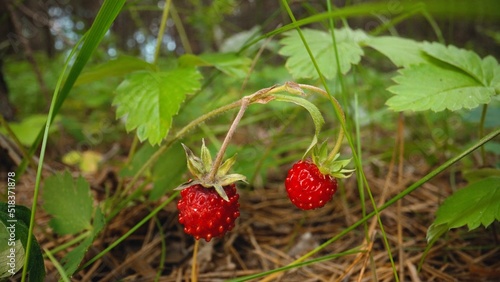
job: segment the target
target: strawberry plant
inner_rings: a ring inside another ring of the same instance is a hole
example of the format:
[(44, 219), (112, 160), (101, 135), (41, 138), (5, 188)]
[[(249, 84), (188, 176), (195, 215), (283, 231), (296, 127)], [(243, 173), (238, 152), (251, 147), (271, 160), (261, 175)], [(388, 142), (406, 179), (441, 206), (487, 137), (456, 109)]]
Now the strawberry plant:
[[(15, 101), (24, 101), (19, 122), (0, 119), (0, 151), (13, 171), (9, 173), (8, 188), (18, 183), (32, 183), (31, 210), (14, 202), (12, 187), (5, 192), (6, 203), (0, 203), (0, 236), (16, 247), (0, 245), (0, 261), (9, 255), (18, 258), (0, 266), (0, 279), (44, 281), (47, 273), (64, 281), (145, 279), (149, 281), (178, 280), (191, 275), (191, 281), (232, 280), (344, 280), (357, 275), (358, 280), (424, 280), (457, 278), (443, 261), (460, 261), (443, 247), (460, 236), (452, 235), (466, 225), (480, 239), (482, 228), (494, 231), (500, 217), (499, 122), (500, 66), (493, 50), (446, 42), (434, 16), (476, 13), (475, 4), (462, 3), (452, 8), (437, 1), (415, 4), (355, 3), (342, 7), (312, 3), (282, 1), (268, 20), (237, 33), (227, 28), (225, 15), (237, 15), (245, 10), (236, 1), (218, 0), (207, 6), (199, 1), (146, 3), (105, 0), (90, 25), (69, 53), (54, 60), (43, 60), (53, 95), (48, 113), (38, 114), (41, 97), (24, 98), (38, 92), (24, 86), (27, 64), (8, 63)], [(144, 19), (138, 15), (151, 10), (160, 17), (150, 23), (152, 36), (144, 36), (145, 26), (136, 29), (132, 42), (144, 41), (138, 56), (131, 56), (124, 47), (117, 53), (111, 28), (119, 14), (129, 14), (139, 26)], [(414, 25), (414, 15), (423, 16), (430, 27), (430, 42), (396, 34)], [(483, 257), (483, 265), (494, 268), (499, 263), (491, 260), (493, 248), (481, 246), (472, 255), (460, 249), (460, 257)], [(354, 18), (371, 19), (374, 15), (383, 20), (375, 29), (357, 24)], [(485, 17), (498, 19), (491, 7), (484, 9)], [(268, 12), (263, 1), (249, 1)], [(10, 227), (14, 216), (17, 220), (15, 231)], [(190, 150), (201, 141), (201, 150)]]

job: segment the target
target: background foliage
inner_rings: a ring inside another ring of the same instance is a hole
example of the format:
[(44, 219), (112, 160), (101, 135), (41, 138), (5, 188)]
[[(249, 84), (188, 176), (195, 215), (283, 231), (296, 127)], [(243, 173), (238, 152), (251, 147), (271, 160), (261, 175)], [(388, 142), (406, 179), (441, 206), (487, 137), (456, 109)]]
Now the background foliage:
[[(240, 188), (254, 208), (253, 197), (282, 190), (282, 180), (290, 164), (301, 157), (314, 136), (333, 144), (340, 130), (347, 134), (340, 153), (353, 157), (356, 177), (343, 183), (336, 204), (343, 207), (344, 219), (354, 215), (357, 219), (342, 223), (340, 231), (321, 236), (313, 228), (335, 224), (306, 213), (294, 228), (292, 241), (311, 231), (319, 242), (300, 255), (274, 264), (262, 263), (248, 276), (245, 264), (239, 264), (241, 273), (226, 277), (244, 280), (270, 275), (309, 264), (336, 262), (352, 254), (376, 256), (360, 236), (352, 249), (342, 249), (334, 256), (321, 254), (344, 236), (358, 232), (368, 239), (375, 235), (367, 220), (376, 217), (383, 244), (373, 249), (388, 255), (392, 279), (416, 278), (401, 252), (403, 242), (412, 234), (393, 233), (385, 215), (425, 184), (440, 186), (446, 200), (420, 200), (433, 209), (417, 212), (410, 220), (418, 222), (423, 215), (436, 216), (435, 221), (425, 221), (427, 236), (420, 234), (419, 256), (423, 279), (433, 276), (424, 259), (433, 247), (448, 230), (465, 226), (481, 235), (490, 232), (496, 241), (495, 224), (500, 218), (498, 183), (500, 163), (500, 100), (499, 35), (497, 31), (500, 7), (496, 1), (453, 1), (377, 1), (198, 1), (106, 1), (44, 2), (8, 0), (0, 4), (3, 12), (0, 42), (0, 112), (3, 116), (0, 131), (0, 172), (17, 171), (19, 209), (23, 219), (18, 232), (28, 261), (37, 267), (44, 258), (48, 277), (83, 279), (87, 269), (93, 269), (93, 278), (112, 277), (117, 280), (144, 274), (131, 273), (117, 274), (109, 266), (100, 274), (91, 267), (137, 246), (129, 237), (135, 234), (147, 242), (154, 235), (161, 254), (151, 265), (155, 278), (174, 276), (186, 270), (186, 262), (168, 262), (166, 245), (189, 242), (175, 220), (174, 188), (188, 177), (180, 142), (198, 145), (203, 137), (211, 151), (217, 151), (233, 117), (239, 99), (258, 90), (292, 80), (319, 86), (339, 100), (347, 116), (345, 124), (339, 122), (339, 114), (328, 98), (317, 96), (301, 98), (275, 94), (276, 102), (250, 106), (226, 155), (239, 154), (234, 170), (247, 176), (249, 184)], [(255, 242), (244, 239), (259, 231), (259, 223), (247, 223), (241, 219), (240, 241), (231, 241), (232, 256), (249, 256), (254, 250), (245, 248)], [(28, 272), (32, 281), (44, 281), (44, 269), (27, 267), (13, 279), (24, 278)], [(385, 192), (376, 180), (390, 178), (397, 169), (397, 191)], [(483, 265), (494, 267), (488, 254), (496, 247), (475, 244), (485, 258)], [(379, 264), (370, 270), (374, 276), (382, 269)], [(7, 220), (2, 208), (0, 219)], [(126, 216), (124, 211), (141, 216)], [(280, 237), (279, 231), (268, 236)], [(402, 242), (391, 241), (396, 235)]]

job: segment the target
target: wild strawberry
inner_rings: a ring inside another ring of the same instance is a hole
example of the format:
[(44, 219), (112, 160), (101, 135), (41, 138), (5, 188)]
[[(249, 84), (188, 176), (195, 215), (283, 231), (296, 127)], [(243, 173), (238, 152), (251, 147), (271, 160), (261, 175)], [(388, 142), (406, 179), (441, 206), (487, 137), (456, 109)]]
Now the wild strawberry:
[(322, 174), (316, 165), (310, 161), (303, 161), (301, 160), (294, 164), (292, 168), (289, 171), (285, 182), (285, 186), (289, 197), (293, 204), (303, 210), (308, 210), (322, 207), (331, 200), (337, 189), (337, 180), (331, 176)]
[(344, 160), (338, 160), (339, 154), (330, 156), (327, 151), (326, 143), (322, 143), (324, 144), (311, 146), (306, 153), (306, 155), (312, 150), (312, 159), (301, 160), (295, 163), (289, 171), (285, 182), (285, 186), (289, 197), (293, 204), (303, 210), (308, 210), (322, 207), (331, 200), (337, 189), (337, 178), (346, 178), (350, 176), (354, 170), (350, 169), (345, 169), (345, 167), (350, 161), (350, 159)]
[(181, 198), (177, 205), (179, 212), (179, 222), (184, 225), (184, 231), (197, 239), (204, 238), (207, 242), (216, 237), (221, 237), (235, 226), (235, 221), (240, 215), (238, 202), (239, 196), (236, 191), (235, 181), (245, 181), (245, 176), (238, 174), (226, 174), (235, 161), (235, 157), (230, 158), (217, 168), (213, 167), (212, 159), (208, 149), (203, 141), (201, 152), (201, 158), (197, 157), (189, 148), (182, 144), (186, 153), (187, 162), (187, 166), (194, 178), (176, 188), (176, 190), (181, 190)]
[(179, 222), (184, 225), (184, 232), (193, 236), (197, 239), (204, 238), (207, 242), (216, 237), (222, 237), (228, 231), (232, 230), (235, 225), (235, 221), (240, 215), (238, 202), (239, 196), (236, 191), (234, 184), (223, 187), (229, 201), (225, 201), (214, 189), (206, 188), (198, 184), (189, 187), (181, 191), (181, 198), (177, 205), (179, 212)]

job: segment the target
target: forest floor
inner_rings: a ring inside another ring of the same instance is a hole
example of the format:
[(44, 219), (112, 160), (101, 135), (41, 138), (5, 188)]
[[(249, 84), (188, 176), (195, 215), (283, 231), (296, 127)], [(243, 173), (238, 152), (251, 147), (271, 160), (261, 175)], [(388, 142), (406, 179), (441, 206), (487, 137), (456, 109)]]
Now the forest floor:
[[(495, 223), (487, 229), (479, 228), (472, 232), (462, 228), (450, 231), (431, 248), (419, 270), (419, 263), (427, 246), (426, 235), (427, 229), (434, 219), (437, 206), (452, 192), (449, 183), (450, 172), (439, 175), (393, 205), (380, 212), (383, 231), (374, 217), (329, 244), (312, 258), (335, 254), (341, 256), (283, 272), (267, 281), (396, 281), (394, 272), (383, 237), (385, 232), (400, 281), (500, 281), (500, 245)], [(266, 188), (252, 190), (239, 187), (241, 215), (234, 229), (221, 239), (216, 238), (208, 242), (200, 240), (198, 256), (198, 281), (220, 281), (263, 272), (288, 265), (298, 258), (331, 239), (360, 220), (363, 212), (355, 177), (343, 181), (339, 190), (332, 201), (320, 209), (304, 212), (292, 205), (288, 198), (283, 184), (271, 179), (283, 179), (286, 173), (286, 167), (272, 176)], [(183, 233), (182, 226), (178, 223), (176, 205), (172, 202), (154, 218), (93, 264), (77, 273), (72, 281), (155, 281), (190, 281), (194, 239)], [(402, 177), (395, 177), (395, 167), (387, 164), (370, 166), (364, 169), (375, 201), (379, 206), (422, 177), (430, 168), (424, 163), (417, 162), (412, 165), (406, 164)], [(166, 196), (158, 202), (138, 202), (125, 208), (107, 224), (105, 229), (86, 256), (87, 261), (118, 239), (146, 216), (160, 202), (166, 200)], [(35, 233), (38, 241), (44, 249), (49, 250), (71, 240), (72, 236), (55, 236), (48, 226), (49, 217), (40, 208), (36, 221)], [(20, 204), (31, 205), (30, 192), (34, 186), (34, 175), (28, 172), (19, 183), (19, 190), (27, 191), (18, 198)], [(114, 172), (110, 170), (99, 177), (87, 177), (98, 200), (104, 197), (101, 187), (108, 181), (112, 181)], [(46, 259), (47, 281), (58, 281), (57, 271), (50, 260)], [(367, 213), (373, 210), (369, 197), (365, 194)], [(57, 253), (56, 257), (61, 258), (64, 253)], [(265, 281), (262, 277), (251, 281)]]

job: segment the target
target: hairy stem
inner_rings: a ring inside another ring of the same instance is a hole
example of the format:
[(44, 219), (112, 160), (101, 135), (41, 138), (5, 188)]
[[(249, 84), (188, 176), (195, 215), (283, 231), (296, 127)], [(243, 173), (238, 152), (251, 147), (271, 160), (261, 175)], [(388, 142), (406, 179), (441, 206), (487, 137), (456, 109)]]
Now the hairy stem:
[(232, 138), (237, 127), (250, 103), (249, 97), (242, 97), (241, 102), (240, 109), (231, 126), (224, 140), (213, 164), (208, 178), (211, 183), (215, 180), (215, 176), (223, 160), (224, 155), (228, 145)]

